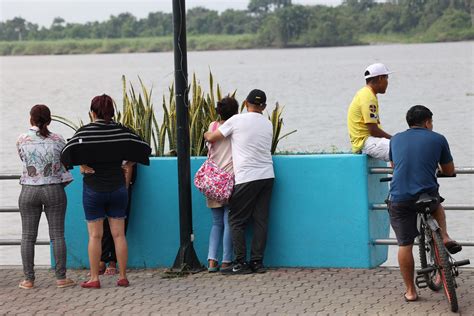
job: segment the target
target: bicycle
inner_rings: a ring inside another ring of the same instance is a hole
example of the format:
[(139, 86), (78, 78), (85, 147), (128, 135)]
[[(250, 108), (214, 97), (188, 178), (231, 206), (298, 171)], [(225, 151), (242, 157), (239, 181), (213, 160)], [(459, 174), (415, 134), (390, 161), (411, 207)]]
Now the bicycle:
[[(455, 261), (446, 248), (441, 235), (441, 230), (437, 221), (432, 215), (433, 210), (429, 207), (434, 203), (438, 203), (438, 198), (422, 193), (415, 203), (418, 216), (417, 226), (420, 234), (417, 238), (419, 243), (419, 253), (421, 269), (416, 270), (415, 284), (420, 289), (428, 287), (434, 291), (439, 291), (442, 287), (452, 312), (458, 312), (458, 302), (455, 289), (458, 287), (455, 277), (459, 275), (458, 267), (470, 264), (470, 259)], [(382, 178), (380, 182), (390, 181), (391, 177), (387, 178)]]
[(455, 261), (446, 248), (443, 242), (439, 225), (435, 219), (431, 214), (432, 212), (430, 207), (433, 203), (437, 203), (437, 198), (426, 194), (422, 194), (415, 204), (416, 204), (419, 221), (419, 228), (420, 236), (418, 237), (419, 243), (419, 250), (421, 269), (416, 271), (417, 275), (415, 283), (419, 289), (428, 287), (434, 291), (439, 291), (442, 287), (452, 312), (458, 312), (458, 302), (455, 290), (458, 286), (455, 279), (459, 274), (458, 266), (471, 264), (469, 259)]

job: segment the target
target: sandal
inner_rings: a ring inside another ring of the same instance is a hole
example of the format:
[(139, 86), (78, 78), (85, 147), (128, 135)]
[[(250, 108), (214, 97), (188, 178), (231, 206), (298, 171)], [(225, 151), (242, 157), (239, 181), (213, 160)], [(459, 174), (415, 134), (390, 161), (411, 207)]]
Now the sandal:
[(103, 274), (107, 276), (109, 276), (117, 274), (117, 270), (116, 267), (110, 267), (110, 266), (106, 268)]
[[(106, 266), (105, 263), (102, 262), (101, 263), (99, 266), (99, 273), (97, 274), (101, 275), (105, 275), (104, 274), (106, 270)], [(90, 277), (91, 275), (90, 271), (89, 273), (88, 271), (87, 277)], [(103, 265), (101, 264), (103, 263)]]
[(33, 289), (34, 285), (34, 282), (29, 280), (22, 280), (24, 281), (20, 282), (19, 287), (20, 288), (28, 290), (29, 289)]
[(405, 302), (414, 302), (418, 300), (418, 295), (415, 295), (417, 296), (413, 299), (408, 299), (406, 295), (408, 293), (404, 293), (404, 296), (403, 294)]
[(77, 283), (76, 282), (70, 279), (66, 278), (67, 279), (58, 280), (56, 283), (57, 288), (64, 288), (73, 286)]
[(210, 273), (217, 272), (219, 270), (218, 263), (216, 260), (210, 259), (207, 261), (209, 262), (208, 271)]

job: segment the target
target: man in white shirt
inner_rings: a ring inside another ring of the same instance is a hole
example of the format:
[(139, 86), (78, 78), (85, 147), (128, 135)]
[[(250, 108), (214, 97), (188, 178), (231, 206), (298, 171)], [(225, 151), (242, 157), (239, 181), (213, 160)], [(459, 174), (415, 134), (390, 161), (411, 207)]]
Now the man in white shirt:
[[(226, 272), (234, 274), (262, 273), (266, 271), (263, 265), (263, 257), (266, 244), (269, 208), (274, 179), (273, 163), (271, 153), (271, 148), (273, 133), (272, 124), (262, 113), (266, 106), (266, 96), (263, 91), (255, 89), (250, 92), (245, 101), (248, 113), (235, 115), (228, 120), (214, 132), (206, 132), (203, 137), (210, 142), (214, 142), (226, 137), (230, 137), (232, 146), (232, 154), (235, 177), (234, 191), (230, 201), (229, 223), (231, 227), (235, 258), (235, 262), (231, 270)], [(245, 230), (251, 218), (253, 221), (253, 234), (250, 262), (246, 261), (246, 252)]]

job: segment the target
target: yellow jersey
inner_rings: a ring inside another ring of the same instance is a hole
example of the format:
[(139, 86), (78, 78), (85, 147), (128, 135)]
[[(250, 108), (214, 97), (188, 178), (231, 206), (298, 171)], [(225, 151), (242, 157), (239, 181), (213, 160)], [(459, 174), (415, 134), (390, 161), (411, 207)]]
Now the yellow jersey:
[(380, 129), (381, 128), (379, 116), (379, 112), (378, 99), (371, 89), (367, 86), (365, 86), (356, 93), (348, 109), (347, 122), (348, 130), (352, 147), (352, 152), (356, 153), (360, 153), (364, 145), (364, 143), (370, 134), (366, 124), (369, 123), (376, 123)]

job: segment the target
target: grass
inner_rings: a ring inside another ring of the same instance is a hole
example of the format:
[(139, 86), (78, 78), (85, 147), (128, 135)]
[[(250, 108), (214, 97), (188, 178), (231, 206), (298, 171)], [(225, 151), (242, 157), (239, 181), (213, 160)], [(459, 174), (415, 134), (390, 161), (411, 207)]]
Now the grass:
[[(84, 39), (78, 40), (70, 39), (50, 41), (24, 41), (20, 42), (14, 41), (10, 42), (0, 41), (0, 55), (4, 56), (13, 55), (47, 55), (80, 54), (132, 53), (155, 52), (173, 51), (173, 39), (170, 35), (169, 37), (137, 38), (111, 39)], [(256, 35), (250, 34), (242, 35), (189, 35), (187, 45), (189, 50), (195, 50), (200, 51), (204, 50), (233, 49), (247, 49), (255, 47), (255, 43)]]
[(421, 33), (407, 34), (399, 34), (395, 33), (387, 34), (371, 33), (360, 36), (360, 41), (365, 44), (372, 44), (395, 43), (418, 43), (441, 42), (457, 41), (474, 40), (474, 29), (461, 29), (459, 30), (449, 30), (440, 32), (430, 31), (425, 32)]
[[(52, 55), (85, 54), (130, 53), (165, 52), (173, 50), (173, 37), (134, 38), (112, 39), (89, 39), (77, 40), (71, 39), (48, 41), (26, 41), (20, 42), (16, 41), (4, 42), (0, 41), (0, 56), (17, 55)], [(416, 43), (439, 42), (474, 40), (474, 28), (469, 29), (447, 30), (430, 30), (426, 32), (410, 34), (385, 34), (373, 33), (360, 35), (358, 42), (362, 44), (401, 43)], [(228, 35), (196, 35), (188, 34), (187, 41), (187, 48), (191, 51), (198, 51), (244, 49), (261, 48), (256, 34)], [(308, 47), (302, 43), (295, 43), (294, 47)]]

